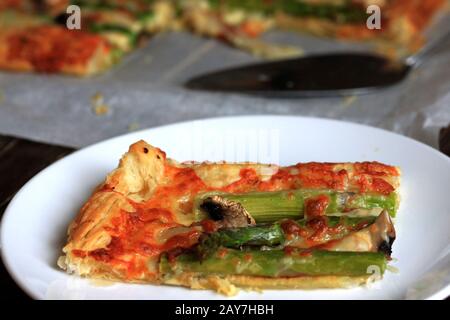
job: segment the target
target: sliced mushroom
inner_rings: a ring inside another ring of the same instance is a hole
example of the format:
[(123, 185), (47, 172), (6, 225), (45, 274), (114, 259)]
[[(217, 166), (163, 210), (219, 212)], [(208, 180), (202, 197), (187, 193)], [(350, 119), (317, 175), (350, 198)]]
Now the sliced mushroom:
[(332, 251), (342, 251), (365, 252), (383, 252), (389, 257), (392, 251), (391, 248), (396, 236), (394, 226), (390, 217), (387, 211), (383, 211), (378, 217), (373, 224), (365, 228), (350, 234), (338, 241), (333, 241), (327, 244), (326, 245), (326, 249)]
[(211, 219), (215, 221), (219, 224), (220, 228), (235, 228), (246, 227), (250, 225), (254, 225), (255, 221), (253, 218), (240, 203), (225, 199), (221, 197), (216, 195), (211, 197), (206, 198), (200, 206), (200, 208), (208, 214)]

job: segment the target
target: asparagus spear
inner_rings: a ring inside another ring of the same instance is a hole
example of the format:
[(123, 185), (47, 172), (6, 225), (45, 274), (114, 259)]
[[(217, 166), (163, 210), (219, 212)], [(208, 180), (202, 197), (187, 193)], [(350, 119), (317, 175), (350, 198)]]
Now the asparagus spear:
[(198, 244), (196, 247), (196, 252), (199, 258), (203, 260), (204, 259), (215, 251), (221, 246), (232, 248), (239, 248), (242, 246), (276, 246), (284, 243), (285, 239), (283, 230), (279, 223), (274, 223), (276, 224), (254, 226), (243, 228), (237, 228), (223, 229), (210, 234), (206, 234), (200, 239)]
[(297, 219), (302, 218), (305, 212), (305, 202), (309, 199), (324, 195), (328, 197), (328, 203), (325, 212), (328, 215), (334, 215), (339, 214), (367, 216), (370, 215), (377, 215), (383, 210), (387, 210), (391, 216), (395, 216), (397, 208), (397, 194), (394, 192), (386, 196), (378, 194), (358, 194), (347, 192), (339, 192), (331, 190), (318, 190), (299, 189), (295, 190), (290, 190), (270, 192), (254, 192), (239, 194), (235, 194), (215, 192), (202, 193), (197, 196), (194, 202), (194, 207), (195, 221), (205, 220), (211, 212), (211, 206), (205, 206), (205, 202), (215, 196), (219, 196), (225, 200), (238, 203), (254, 218), (257, 223), (266, 222), (271, 222), (286, 218)]
[[(203, 259), (221, 246), (229, 248), (239, 248), (243, 246), (267, 246), (272, 247), (280, 245), (287, 245), (299, 248), (306, 248), (324, 243), (328, 241), (341, 238), (347, 235), (352, 231), (361, 229), (373, 223), (376, 218), (372, 217), (360, 218), (338, 217), (324, 217), (322, 222), (326, 226), (322, 231), (313, 225), (311, 225), (313, 221), (309, 223), (304, 219), (297, 221), (288, 219), (272, 224), (265, 224), (241, 228), (236, 228), (222, 229), (216, 232), (210, 234), (206, 234), (200, 239), (199, 243), (196, 247), (196, 252), (200, 259)], [(320, 233), (319, 239), (312, 239), (318, 230)], [(301, 234), (295, 234), (297, 230), (302, 230)]]
[(169, 260), (166, 256), (162, 256), (159, 267), (161, 274), (173, 273), (192, 272), (201, 274), (240, 275), (274, 277), (331, 275), (342, 276), (359, 276), (368, 275), (374, 266), (379, 268), (382, 275), (386, 267), (386, 258), (383, 253), (371, 252), (334, 252), (315, 250), (311, 251), (298, 249), (294, 249), (287, 253), (283, 250), (257, 251), (243, 251), (221, 248), (212, 255), (203, 261), (199, 261), (195, 254), (189, 253), (182, 254)]

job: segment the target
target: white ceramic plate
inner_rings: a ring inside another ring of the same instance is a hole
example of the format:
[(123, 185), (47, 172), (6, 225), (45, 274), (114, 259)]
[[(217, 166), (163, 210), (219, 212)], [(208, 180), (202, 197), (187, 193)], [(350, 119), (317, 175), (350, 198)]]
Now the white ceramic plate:
[(3, 218), (1, 233), (2, 255), (7, 268), (19, 285), (34, 298), (67, 299), (219, 299), (224, 297), (210, 291), (196, 291), (175, 287), (116, 283), (106, 285), (68, 275), (58, 269), (55, 263), (65, 240), (67, 226), (95, 186), (103, 180), (106, 174), (116, 166), (120, 157), (132, 142), (143, 139), (167, 152), (168, 156), (180, 160), (213, 160), (278, 162), (283, 165), (309, 161), (362, 161), (373, 160), (400, 166), (403, 172), (401, 191), (402, 201), (396, 222), (397, 238), (393, 247), (393, 264), (400, 272), (386, 272), (383, 280), (367, 287), (350, 289), (304, 291), (300, 290), (267, 290), (263, 293), (242, 292), (233, 299), (367, 299), (444, 298), (450, 294), (450, 159), (432, 148), (407, 138), (383, 130), (337, 121), (309, 118), (270, 116), (221, 118), (176, 124), (129, 134), (88, 147), (59, 161), (43, 171), (26, 184), (11, 202)]

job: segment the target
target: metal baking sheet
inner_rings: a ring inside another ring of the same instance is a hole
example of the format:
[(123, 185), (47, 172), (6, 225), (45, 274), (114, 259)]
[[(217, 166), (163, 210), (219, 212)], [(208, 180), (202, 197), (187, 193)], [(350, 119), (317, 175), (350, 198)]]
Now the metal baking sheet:
[[(342, 119), (388, 129), (410, 136), (436, 147), (439, 128), (450, 124), (450, 39), (441, 42), (433, 58), (414, 71), (406, 81), (397, 86), (365, 96), (296, 100), (292, 99), (276, 100), (233, 94), (205, 93), (191, 92), (182, 88), (181, 84), (191, 77), (208, 71), (259, 60), (246, 53), (229, 47), (217, 41), (205, 39), (188, 33), (159, 33), (143, 48), (139, 49), (110, 71), (97, 77), (84, 79), (53, 75), (17, 74), (0, 72), (0, 133), (46, 142), (76, 147), (82, 147), (104, 139), (134, 130), (187, 120), (230, 115), (269, 114), (298, 115)], [(271, 32), (266, 37), (268, 41), (300, 46), (306, 53), (354, 50), (367, 50), (367, 46), (344, 43), (302, 35), (280, 32)], [(436, 39), (449, 30), (450, 19), (446, 18), (432, 34)]]

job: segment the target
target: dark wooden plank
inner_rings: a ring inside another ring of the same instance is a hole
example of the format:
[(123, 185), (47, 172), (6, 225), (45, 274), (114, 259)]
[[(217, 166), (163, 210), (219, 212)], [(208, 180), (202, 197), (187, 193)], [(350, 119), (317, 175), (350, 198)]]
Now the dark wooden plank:
[(440, 130), (439, 139), (439, 147), (440, 151), (449, 156), (450, 156), (450, 123), (449, 126)]
[(18, 286), (10, 276), (5, 267), (3, 263), (0, 258), (0, 299), (4, 300), (8, 300), (29, 299), (28, 295), (22, 290)]
[(0, 183), (0, 210), (7, 204), (18, 190), (31, 178), (37, 173), (53, 162), (73, 151), (73, 149), (57, 146), (38, 143), (20, 139), (14, 139), (3, 145), (0, 151)]
[(9, 148), (11, 144), (13, 144), (16, 139), (15, 139), (11, 137), (1, 136), (0, 134), (0, 154)]
[[(17, 191), (30, 179), (40, 171), (55, 161), (72, 152), (74, 149), (29, 141), (0, 135), (0, 217), (1, 217), (9, 202)], [(1, 299), (22, 299), (28, 297), (14, 282), (7, 272), (2, 261), (0, 264), (0, 295)]]

